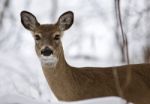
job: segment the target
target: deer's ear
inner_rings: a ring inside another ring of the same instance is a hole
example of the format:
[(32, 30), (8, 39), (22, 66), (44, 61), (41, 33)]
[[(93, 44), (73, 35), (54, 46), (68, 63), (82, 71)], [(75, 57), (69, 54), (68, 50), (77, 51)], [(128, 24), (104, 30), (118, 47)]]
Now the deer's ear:
[(21, 22), (25, 28), (31, 31), (34, 31), (36, 27), (40, 25), (37, 20), (35, 16), (31, 13), (26, 11), (22, 11), (20, 14), (21, 18)]
[(59, 17), (59, 18), (57, 23), (59, 27), (60, 30), (63, 31), (64, 31), (70, 28), (73, 23), (74, 19), (74, 15), (73, 12), (69, 11), (64, 13)]

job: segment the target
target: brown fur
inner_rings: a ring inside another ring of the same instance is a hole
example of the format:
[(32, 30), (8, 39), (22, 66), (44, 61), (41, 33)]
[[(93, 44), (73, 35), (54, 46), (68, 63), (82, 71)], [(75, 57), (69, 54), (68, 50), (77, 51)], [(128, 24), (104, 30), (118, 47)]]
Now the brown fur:
[[(42, 68), (49, 85), (56, 96), (59, 100), (68, 101), (73, 101), (86, 99), (99, 97), (112, 96), (119, 96), (118, 93), (115, 83), (115, 79), (113, 75), (113, 70), (117, 69), (119, 78), (119, 83), (121, 84), (121, 88), (124, 88), (125, 83), (128, 70), (129, 67), (132, 72), (132, 76), (130, 80), (130, 81), (126, 87), (126, 89), (122, 89), (123, 91), (124, 96), (129, 102), (133, 102), (136, 104), (149, 104), (150, 102), (150, 64), (143, 64), (127, 65), (115, 67), (101, 68), (94, 68), (88, 67), (84, 68), (80, 68), (70, 67), (65, 60), (62, 45), (60, 40), (55, 40), (54, 38), (57, 33), (58, 36), (58, 34), (62, 36), (63, 31), (67, 29), (72, 25), (73, 19), (73, 13), (71, 12), (67, 12), (65, 13), (61, 16), (56, 24), (44, 25), (40, 25), (36, 19), (35, 16), (28, 12), (24, 11), (21, 14), (21, 19), (22, 23), (26, 29), (30, 30), (33, 34), (33, 38), (37, 34), (41, 36), (40, 40), (35, 39), (36, 45), (35, 43), (35, 48), (38, 56), (40, 57), (41, 55), (41, 48), (44, 46), (50, 46), (50, 48), (54, 51), (53, 54), (55, 56), (59, 59), (55, 67), (50, 67), (52, 66), (42, 64)], [(66, 24), (63, 23), (65, 22)]]

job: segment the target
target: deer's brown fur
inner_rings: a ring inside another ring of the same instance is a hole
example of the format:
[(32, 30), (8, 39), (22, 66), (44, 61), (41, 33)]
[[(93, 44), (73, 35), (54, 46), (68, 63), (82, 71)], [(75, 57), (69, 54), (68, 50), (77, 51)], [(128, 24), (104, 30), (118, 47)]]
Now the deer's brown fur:
[[(58, 41), (56, 43), (53, 39), (57, 31), (57, 34), (62, 35), (63, 31), (67, 29), (72, 25), (68, 24), (70, 25), (67, 24), (74, 21), (67, 20), (70, 21), (66, 24), (61, 24), (60, 21), (68, 16), (69, 16), (69, 19), (71, 18), (71, 14), (68, 15), (67, 13), (61, 16), (59, 21), (55, 24), (47, 25), (40, 25), (32, 14), (28, 12), (22, 12), (21, 16), (24, 27), (31, 31), (32, 31), (34, 37), (37, 33), (40, 33), (41, 37), (41, 42), (37, 42), (35, 46), (38, 57), (40, 57), (41, 56), (40, 51), (41, 51), (41, 47), (45, 45), (49, 45), (52, 48), (54, 56), (58, 57), (58, 61), (55, 66), (51, 66), (46, 64), (42, 64), (42, 69), (50, 87), (56, 96), (59, 100), (68, 101), (73, 101), (86, 99), (99, 97), (112, 96), (119, 96), (115, 84), (113, 73), (112, 73), (114, 69), (118, 69), (119, 81), (120, 83), (122, 88), (124, 87), (124, 83), (126, 79), (126, 74), (128, 70), (128, 66), (132, 72), (132, 78), (129, 83), (125, 90), (123, 89), (124, 96), (128, 101), (133, 102), (136, 104), (149, 104), (150, 102), (150, 64), (141, 64), (127, 65), (115, 67), (99, 68), (90, 68), (92, 67), (78, 68), (72, 67), (69, 65), (67, 63), (64, 56), (63, 49), (61, 42), (61, 41), (56, 40)], [(25, 18), (27, 17), (28, 19)]]

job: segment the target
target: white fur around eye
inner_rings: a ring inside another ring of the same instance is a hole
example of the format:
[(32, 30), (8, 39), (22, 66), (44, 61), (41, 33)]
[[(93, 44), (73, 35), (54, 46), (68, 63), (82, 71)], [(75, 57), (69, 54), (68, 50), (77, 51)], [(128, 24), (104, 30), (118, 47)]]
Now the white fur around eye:
[[(37, 33), (31, 32), (34, 39), (35, 39), (35, 40), (37, 44), (39, 40), (41, 40), (42, 36), (40, 33)], [(38, 37), (39, 39), (37, 39)]]
[(35, 35), (34, 37), (36, 41), (42, 40), (41, 39), (41, 37), (39, 35)]
[(53, 34), (53, 37), (55, 41), (59, 41), (61, 37), (61, 33), (57, 32)]

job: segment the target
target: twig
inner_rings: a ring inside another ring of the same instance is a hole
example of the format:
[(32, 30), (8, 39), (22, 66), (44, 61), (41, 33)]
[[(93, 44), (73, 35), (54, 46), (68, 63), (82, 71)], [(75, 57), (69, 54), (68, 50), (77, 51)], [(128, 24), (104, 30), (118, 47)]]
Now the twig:
[[(121, 12), (120, 8), (121, 4), (120, 5), (120, 0), (115, 0), (115, 9), (116, 13), (117, 23), (118, 23), (120, 27), (121, 33), (123, 40), (123, 47), (126, 58), (126, 61), (128, 65), (130, 64), (129, 57), (128, 48), (128, 44), (127, 37), (123, 29), (122, 21), (121, 16)], [(121, 85), (120, 85), (118, 73), (116, 67), (113, 71), (113, 73), (115, 81), (119, 96), (123, 98), (124, 98), (123, 90), (121, 89)], [(131, 71), (129, 66), (127, 73), (126, 81), (124, 86), (126, 87), (124, 87), (125, 89), (128, 85), (131, 79)]]

